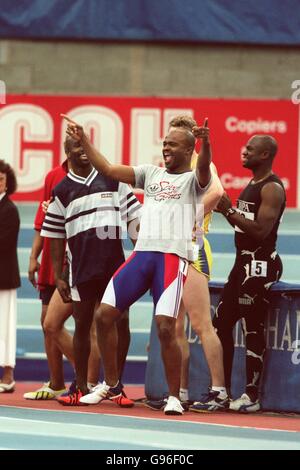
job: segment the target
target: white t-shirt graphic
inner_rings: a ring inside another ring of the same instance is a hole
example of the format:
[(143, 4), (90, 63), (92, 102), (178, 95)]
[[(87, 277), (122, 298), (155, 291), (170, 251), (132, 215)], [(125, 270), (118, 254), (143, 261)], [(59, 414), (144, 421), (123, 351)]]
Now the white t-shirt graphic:
[(165, 253), (173, 253), (190, 261), (194, 261), (194, 257), (192, 245), (192, 233), (197, 213), (203, 196), (209, 185), (204, 188), (200, 187), (195, 171), (190, 171), (179, 174), (168, 173), (166, 169), (149, 164), (139, 166), (134, 167), (135, 177), (135, 187), (144, 189), (144, 203), (138, 240), (135, 247), (135, 251), (157, 251)]

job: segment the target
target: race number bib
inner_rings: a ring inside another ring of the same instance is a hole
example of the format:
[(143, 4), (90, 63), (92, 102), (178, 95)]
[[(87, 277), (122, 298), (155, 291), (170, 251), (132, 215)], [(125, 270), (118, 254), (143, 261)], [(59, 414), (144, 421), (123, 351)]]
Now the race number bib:
[(251, 263), (251, 271), (250, 273), (251, 277), (266, 277), (267, 275), (267, 262), (265, 261), (252, 260)]

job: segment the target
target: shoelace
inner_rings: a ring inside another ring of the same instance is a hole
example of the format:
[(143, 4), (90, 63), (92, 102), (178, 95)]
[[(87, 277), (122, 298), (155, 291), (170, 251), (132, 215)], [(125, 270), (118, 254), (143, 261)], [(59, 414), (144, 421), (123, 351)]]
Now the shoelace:
[(97, 384), (92, 390), (92, 392), (96, 392), (101, 398), (105, 398), (110, 387), (105, 384)]

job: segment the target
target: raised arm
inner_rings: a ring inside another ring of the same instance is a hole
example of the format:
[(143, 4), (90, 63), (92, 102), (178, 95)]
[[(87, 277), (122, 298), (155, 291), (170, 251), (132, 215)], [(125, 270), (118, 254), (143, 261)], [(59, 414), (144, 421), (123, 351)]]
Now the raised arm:
[(202, 140), (202, 143), (199, 155), (198, 156), (196, 167), (196, 172), (199, 183), (201, 187), (207, 186), (211, 179), (210, 162), (211, 164), (211, 149), (209, 137), (208, 118), (205, 118), (204, 122), (203, 127), (193, 127), (193, 133), (196, 138)]
[(232, 214), (228, 213), (228, 211), (232, 206), (230, 199), (226, 194), (222, 197), (217, 207), (218, 211), (222, 213), (227, 219), (230, 224), (238, 226), (243, 232), (259, 241), (265, 239), (271, 231), (278, 217), (282, 204), (284, 201), (284, 192), (281, 186), (275, 182), (270, 182), (263, 187), (261, 193), (261, 204), (259, 208), (256, 220), (254, 221), (247, 219), (234, 210)]
[(88, 137), (85, 133), (82, 126), (72, 120), (66, 115), (62, 114), (61, 116), (66, 120), (68, 124), (66, 133), (75, 140), (80, 142), (86, 155), (94, 167), (100, 172), (104, 175), (118, 181), (134, 185), (135, 183), (135, 175), (133, 167), (125, 165), (112, 164), (98, 151), (96, 149)]
[(214, 210), (221, 198), (224, 192), (224, 190), (220, 180), (217, 174), (213, 169), (212, 164), (211, 165), (212, 180), (211, 184), (208, 189), (205, 193), (201, 201), (204, 206), (204, 214), (206, 214)]

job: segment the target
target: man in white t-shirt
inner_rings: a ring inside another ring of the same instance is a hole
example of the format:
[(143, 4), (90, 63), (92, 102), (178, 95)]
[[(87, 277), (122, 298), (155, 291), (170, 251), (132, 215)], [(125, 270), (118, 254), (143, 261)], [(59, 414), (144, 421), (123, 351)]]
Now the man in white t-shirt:
[(131, 184), (145, 191), (144, 205), (138, 238), (133, 254), (114, 274), (106, 289), (96, 318), (99, 344), (104, 367), (105, 382), (94, 388), (93, 393), (83, 396), (80, 401), (87, 404), (96, 404), (103, 400), (112, 396), (117, 397), (121, 392), (117, 370), (117, 345), (116, 322), (122, 312), (136, 301), (150, 288), (153, 295), (157, 330), (161, 345), (161, 351), (170, 395), (164, 410), (166, 415), (182, 415), (183, 411), (179, 398), (181, 354), (176, 340), (175, 325), (189, 262), (194, 261), (194, 252), (192, 244), (192, 233), (197, 210), (211, 179), (210, 167), (211, 157), (207, 118), (203, 127), (194, 128), (195, 134), (203, 140), (196, 169), (191, 171), (191, 159), (195, 145), (195, 137), (188, 129), (173, 129), (164, 139), (162, 152), (166, 168), (160, 168), (154, 165), (142, 165), (137, 167), (110, 164), (93, 146), (81, 126), (66, 117), (68, 124), (67, 133), (80, 142), (87, 156), (95, 168), (104, 175), (116, 180)]

